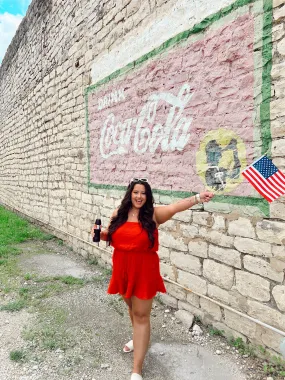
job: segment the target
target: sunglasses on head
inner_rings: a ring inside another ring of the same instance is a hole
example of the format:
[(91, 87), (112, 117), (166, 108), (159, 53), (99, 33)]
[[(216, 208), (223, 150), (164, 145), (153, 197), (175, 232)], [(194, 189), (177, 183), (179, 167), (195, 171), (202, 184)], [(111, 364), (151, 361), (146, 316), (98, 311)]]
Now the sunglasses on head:
[(148, 182), (148, 179), (146, 178), (133, 178), (132, 177), (131, 182)]

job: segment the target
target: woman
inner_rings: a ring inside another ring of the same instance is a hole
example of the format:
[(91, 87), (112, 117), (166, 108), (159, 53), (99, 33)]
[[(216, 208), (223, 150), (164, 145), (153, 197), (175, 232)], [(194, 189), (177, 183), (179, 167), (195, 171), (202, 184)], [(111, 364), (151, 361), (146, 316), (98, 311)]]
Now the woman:
[(155, 207), (151, 188), (146, 178), (134, 178), (130, 183), (119, 208), (113, 212), (108, 230), (102, 232), (101, 236), (103, 240), (109, 239), (114, 248), (113, 259), (113, 271), (108, 290), (109, 294), (121, 294), (129, 309), (129, 313), (133, 328), (133, 341), (128, 342), (124, 348), (124, 352), (134, 351), (133, 372), (130, 380), (142, 380), (142, 367), (149, 343), (150, 337), (150, 316), (153, 299), (157, 292), (167, 292), (159, 271), (159, 259), (157, 254), (158, 246), (158, 226), (169, 220), (177, 213), (188, 209), (197, 203), (210, 201), (214, 194), (207, 191), (188, 198), (183, 199), (171, 205)]

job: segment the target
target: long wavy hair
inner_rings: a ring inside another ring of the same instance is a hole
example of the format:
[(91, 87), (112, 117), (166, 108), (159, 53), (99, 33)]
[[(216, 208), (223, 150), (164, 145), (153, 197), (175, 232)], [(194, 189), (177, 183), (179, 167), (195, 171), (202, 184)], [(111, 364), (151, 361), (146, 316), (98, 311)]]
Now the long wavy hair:
[(150, 243), (150, 248), (154, 247), (154, 232), (156, 228), (156, 224), (153, 219), (154, 207), (153, 205), (154, 201), (152, 191), (150, 186), (147, 182), (137, 181), (136, 182), (132, 181), (128, 186), (127, 190), (122, 201), (117, 213), (117, 216), (113, 217), (109, 226), (108, 232), (108, 236), (110, 243), (112, 240), (112, 236), (115, 231), (122, 225), (127, 221), (129, 212), (132, 207), (132, 202), (131, 198), (132, 192), (136, 184), (142, 185), (145, 187), (146, 197), (146, 201), (144, 205), (140, 208), (139, 212), (138, 219), (141, 224), (142, 228), (147, 231), (148, 236)]

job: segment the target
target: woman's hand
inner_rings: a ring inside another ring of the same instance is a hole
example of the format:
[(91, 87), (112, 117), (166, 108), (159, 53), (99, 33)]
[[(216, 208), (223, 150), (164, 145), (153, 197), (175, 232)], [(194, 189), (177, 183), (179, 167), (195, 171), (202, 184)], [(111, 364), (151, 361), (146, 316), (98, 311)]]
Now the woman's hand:
[(108, 241), (108, 231), (106, 228), (103, 232), (102, 230), (100, 234), (100, 239), (103, 241)]
[[(100, 240), (104, 241), (108, 241), (108, 231), (106, 228), (105, 230), (101, 230), (100, 233)], [(96, 225), (94, 224), (93, 228), (92, 226), (91, 235), (92, 240), (93, 242), (94, 233), (95, 235), (94, 230), (96, 229)]]
[(204, 191), (206, 192), (202, 192), (198, 195), (200, 195), (200, 198), (201, 202), (206, 203), (210, 201), (214, 196), (214, 193), (209, 191)]

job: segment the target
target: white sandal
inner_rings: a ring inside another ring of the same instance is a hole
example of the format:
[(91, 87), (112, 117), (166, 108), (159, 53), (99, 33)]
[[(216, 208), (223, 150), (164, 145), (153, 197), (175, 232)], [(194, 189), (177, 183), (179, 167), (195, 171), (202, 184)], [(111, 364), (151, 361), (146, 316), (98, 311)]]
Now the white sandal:
[(137, 374), (138, 373), (133, 373), (131, 376), (131, 380), (143, 380), (141, 375)]
[[(123, 349), (123, 352), (128, 353), (133, 351), (134, 349), (133, 340), (131, 340), (127, 343), (126, 343)], [(125, 348), (127, 347), (128, 349)]]

